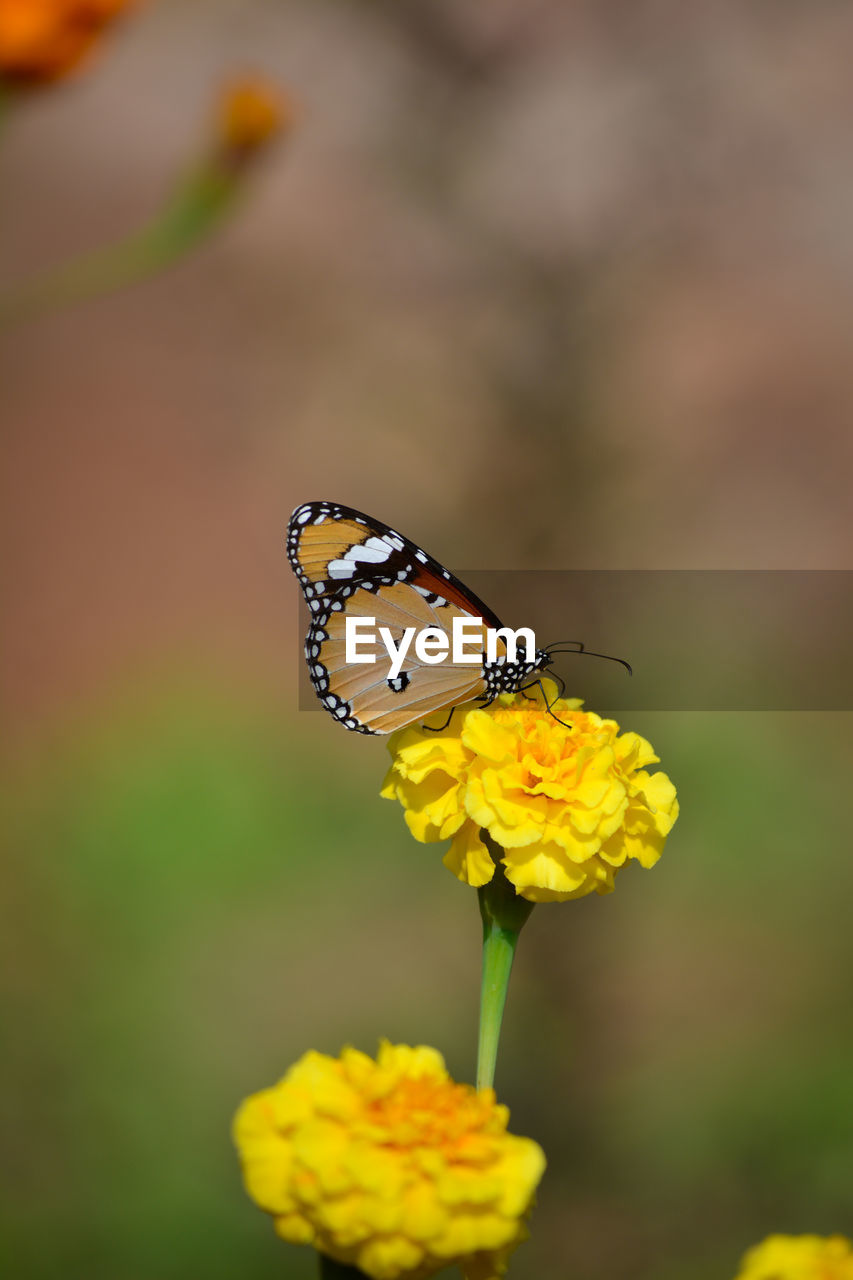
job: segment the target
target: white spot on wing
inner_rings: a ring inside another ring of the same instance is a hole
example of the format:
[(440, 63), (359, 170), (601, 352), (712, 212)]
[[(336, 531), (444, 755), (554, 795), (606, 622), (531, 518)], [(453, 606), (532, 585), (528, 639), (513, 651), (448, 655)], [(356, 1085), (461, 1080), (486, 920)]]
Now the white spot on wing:
[(371, 563), (381, 563), (389, 558), (390, 550), (389, 545), (381, 539), (373, 537), (369, 539), (363, 544), (359, 544), (352, 547), (346, 552), (346, 559), (357, 561), (363, 561)]

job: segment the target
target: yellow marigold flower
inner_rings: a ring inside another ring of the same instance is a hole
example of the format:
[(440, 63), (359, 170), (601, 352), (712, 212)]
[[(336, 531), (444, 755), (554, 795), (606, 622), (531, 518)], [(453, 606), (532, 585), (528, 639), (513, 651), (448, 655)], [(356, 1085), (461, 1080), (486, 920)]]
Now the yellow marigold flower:
[(583, 710), (580, 699), (554, 699), (557, 691), (552, 681), (544, 681), (552, 707), (549, 713), (541, 696), (503, 695), (485, 709), (475, 704), (456, 710), (447, 728), (437, 732), (418, 726), (401, 730), (388, 741), (393, 761), (381, 794), (401, 802), (411, 834), (424, 843), (452, 838), (444, 863), (463, 881), (478, 888), (491, 880), (496, 867), (487, 840), (492, 843), (516, 892), (532, 902), (561, 901), (613, 890), (616, 871), (632, 859), (647, 868), (655, 864), (679, 812), (675, 788), (665, 773), (646, 771), (658, 759), (649, 743), (634, 732), (621, 733), (616, 722)]
[(0, 77), (12, 82), (37, 83), (59, 79), (73, 70), (94, 45), (104, 28), (131, 4), (134, 0), (0, 0)]
[(219, 147), (232, 162), (245, 159), (264, 147), (274, 137), (291, 126), (294, 114), (293, 104), (281, 93), (260, 78), (249, 78), (233, 82), (220, 97), (218, 131)]
[(290, 1242), (311, 1245), (341, 1263), (354, 1266), (375, 1280), (420, 1280), (455, 1262), (470, 1280), (490, 1280), (503, 1274), (508, 1255), (526, 1235), (525, 1220), (546, 1161), (536, 1142), (507, 1133), (508, 1109), (496, 1103), (494, 1092), (455, 1083), (449, 1076), (440, 1053), (428, 1047), (396, 1046), (382, 1042), (376, 1059), (346, 1047), (338, 1059), (308, 1051), (277, 1085), (249, 1097), (238, 1110), (234, 1126), (247, 1192), (273, 1218), (277, 1233)]
[(789, 1236), (785, 1235), (772, 1235), (747, 1252), (743, 1259), (736, 1280), (853, 1280), (853, 1247), (850, 1240), (840, 1235), (825, 1237), (814, 1235)]

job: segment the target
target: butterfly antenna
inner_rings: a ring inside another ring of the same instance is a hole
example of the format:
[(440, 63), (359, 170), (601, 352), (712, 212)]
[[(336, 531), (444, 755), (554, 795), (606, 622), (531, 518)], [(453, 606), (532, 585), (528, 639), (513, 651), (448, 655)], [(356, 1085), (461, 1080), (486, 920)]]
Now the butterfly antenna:
[[(547, 647), (546, 652), (551, 656), (563, 653), (574, 653), (616, 662), (623, 666), (627, 671), (629, 675), (633, 675), (633, 671), (629, 662), (622, 658), (593, 651), (586, 649), (584, 643), (579, 641), (561, 641)], [(564, 644), (578, 646), (574, 648), (563, 648), (557, 647)]]

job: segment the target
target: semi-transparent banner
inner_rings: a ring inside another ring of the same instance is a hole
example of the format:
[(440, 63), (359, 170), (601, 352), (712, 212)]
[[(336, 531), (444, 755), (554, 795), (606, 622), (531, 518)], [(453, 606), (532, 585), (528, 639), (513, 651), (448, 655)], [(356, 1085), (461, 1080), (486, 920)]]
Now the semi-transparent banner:
[[(588, 656), (560, 655), (554, 668), (566, 682), (567, 695), (581, 697), (591, 709), (613, 714), (629, 710), (750, 711), (853, 710), (853, 570), (611, 570), (471, 571), (457, 574), (510, 628), (532, 627), (540, 648), (559, 641), (582, 641), (587, 648), (626, 659), (634, 669), (632, 677), (619, 665)], [(319, 708), (304, 665), (300, 660), (299, 707), (305, 710)], [(305, 606), (300, 609), (300, 655), (309, 620)]]

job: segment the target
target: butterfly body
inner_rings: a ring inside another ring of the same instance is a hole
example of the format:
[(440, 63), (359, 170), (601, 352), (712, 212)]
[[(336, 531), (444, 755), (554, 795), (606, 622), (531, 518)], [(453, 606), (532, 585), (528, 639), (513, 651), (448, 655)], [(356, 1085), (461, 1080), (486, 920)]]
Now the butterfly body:
[[(487, 655), (486, 630), (502, 628), (497, 616), (442, 565), (394, 529), (351, 508), (330, 502), (311, 502), (296, 508), (288, 526), (287, 553), (312, 615), (304, 650), (313, 687), (323, 706), (348, 729), (369, 734), (386, 734), (475, 699), (487, 705), (503, 692), (517, 693), (553, 661), (547, 651), (539, 648), (531, 657), (510, 662), (505, 642), (498, 637), (493, 660)], [(428, 628), (449, 637), (456, 619), (481, 623), (483, 649), (475, 664), (422, 658), (408, 652), (401, 670), (394, 675), (388, 655), (365, 659), (358, 667), (347, 661), (346, 619), (373, 619), (397, 645), (402, 645), (407, 630)]]

